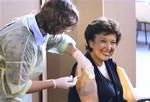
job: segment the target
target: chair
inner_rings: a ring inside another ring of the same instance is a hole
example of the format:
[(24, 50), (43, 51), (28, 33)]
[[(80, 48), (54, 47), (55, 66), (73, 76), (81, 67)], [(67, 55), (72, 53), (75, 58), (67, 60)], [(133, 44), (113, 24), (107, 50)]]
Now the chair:
[(150, 102), (150, 99), (140, 99), (142, 100), (138, 100), (137, 102)]
[(137, 96), (136, 95), (134, 92), (136, 91), (134, 90), (132, 85), (124, 69), (120, 67), (117, 67), (118, 76), (119, 76), (121, 83), (123, 87), (124, 96), (123, 96), (127, 101), (128, 102), (136, 102), (137, 99), (137, 102), (150, 102), (150, 97), (146, 98), (144, 98), (144, 99)]
[(136, 2), (136, 12), (137, 26), (137, 30), (136, 41), (138, 39), (138, 35), (139, 29), (140, 31), (143, 23), (144, 27), (143, 25), (144, 28), (145, 36), (145, 44), (148, 44), (147, 33), (147, 25), (150, 24), (150, 5), (148, 3), (140, 2)]

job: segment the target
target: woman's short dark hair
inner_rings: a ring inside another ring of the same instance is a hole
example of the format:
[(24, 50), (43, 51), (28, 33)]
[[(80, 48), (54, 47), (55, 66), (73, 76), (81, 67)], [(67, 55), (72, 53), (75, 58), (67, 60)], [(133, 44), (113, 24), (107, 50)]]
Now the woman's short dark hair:
[(121, 33), (118, 27), (117, 21), (116, 23), (114, 20), (105, 18), (105, 17), (101, 18), (100, 18), (92, 21), (87, 27), (85, 31), (85, 39), (87, 44), (86, 49), (90, 51), (92, 51), (92, 50), (89, 45), (89, 41), (94, 41), (96, 35), (102, 34), (104, 35), (115, 34), (116, 36), (116, 44), (118, 44), (121, 38)]
[(49, 0), (49, 1), (45, 3), (41, 10), (36, 16), (36, 18), (39, 28), (44, 30), (46, 33), (53, 34), (55, 35), (58, 31), (63, 29), (64, 31), (65, 29), (66, 28), (74, 25), (78, 22), (79, 16), (78, 11), (71, 1), (72, 0)]

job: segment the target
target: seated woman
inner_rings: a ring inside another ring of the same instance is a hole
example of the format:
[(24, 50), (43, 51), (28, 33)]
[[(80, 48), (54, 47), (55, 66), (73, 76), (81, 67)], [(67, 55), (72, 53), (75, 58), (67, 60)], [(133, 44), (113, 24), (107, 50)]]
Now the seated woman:
[(71, 88), (70, 89), (68, 97), (68, 102), (136, 102), (135, 97), (133, 93), (133, 88), (124, 70), (121, 68), (113, 61), (112, 56), (119, 42), (121, 37), (121, 33), (115, 21), (103, 17), (93, 21), (87, 27), (85, 31), (85, 38), (87, 45), (87, 51), (85, 55), (91, 62), (92, 63), (94, 67), (95, 79), (89, 79), (87, 75), (83, 70), (78, 70), (81, 68), (78, 68), (77, 63), (73, 66), (72, 73), (70, 73), (74, 76), (78, 76), (78, 78), (77, 85)]

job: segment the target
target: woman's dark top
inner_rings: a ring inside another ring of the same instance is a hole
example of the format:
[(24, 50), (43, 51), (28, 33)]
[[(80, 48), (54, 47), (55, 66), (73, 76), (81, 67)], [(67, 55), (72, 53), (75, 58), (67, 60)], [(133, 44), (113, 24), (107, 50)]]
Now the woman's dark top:
[[(113, 59), (110, 59), (106, 61), (105, 62), (106, 68), (110, 77), (110, 80), (104, 77), (97, 67), (97, 66), (93, 60), (90, 54), (90, 53), (87, 52), (85, 55), (91, 62), (94, 67), (95, 79), (97, 84), (97, 88), (98, 92), (99, 102), (125, 102), (125, 100), (123, 98), (123, 91), (121, 83), (116, 70), (117, 66), (116, 65), (112, 60)], [(68, 102), (81, 102), (77, 92), (76, 86), (75, 86), (71, 88), (70, 88), (68, 96)], [(74, 65), (72, 69), (72, 73), (71, 73), (74, 77), (75, 75), (76, 69), (77, 63), (75, 64)]]

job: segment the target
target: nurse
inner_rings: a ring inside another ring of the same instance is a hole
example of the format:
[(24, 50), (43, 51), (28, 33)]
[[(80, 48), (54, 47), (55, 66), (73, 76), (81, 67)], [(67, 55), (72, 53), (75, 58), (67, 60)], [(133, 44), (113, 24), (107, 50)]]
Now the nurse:
[(32, 81), (31, 78), (40, 75), (43, 71), (44, 65), (46, 62), (46, 51), (53, 53), (61, 54), (65, 53), (70, 55), (74, 57), (78, 63), (79, 67), (86, 71), (89, 76), (92, 80), (94, 77), (93, 71), (93, 67), (89, 60), (76, 48), (76, 44), (74, 40), (63, 32), (69, 32), (77, 23), (79, 18), (78, 12), (76, 8), (70, 0), (50, 0), (45, 3), (40, 12), (35, 15), (32, 14), (17, 18), (8, 24), (0, 30), (0, 102), (20, 102), (22, 101), (20, 97), (25, 95), (27, 93), (31, 93), (45, 89), (52, 88), (59, 88), (68, 89), (76, 84), (77, 78), (69, 77), (63, 77), (56, 79), (50, 79), (43, 81)]

